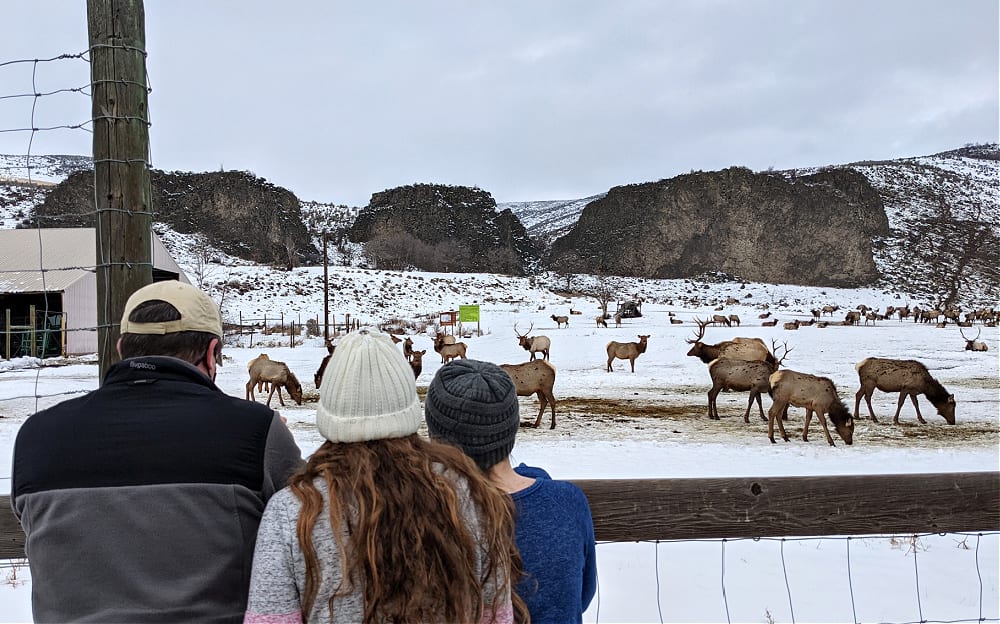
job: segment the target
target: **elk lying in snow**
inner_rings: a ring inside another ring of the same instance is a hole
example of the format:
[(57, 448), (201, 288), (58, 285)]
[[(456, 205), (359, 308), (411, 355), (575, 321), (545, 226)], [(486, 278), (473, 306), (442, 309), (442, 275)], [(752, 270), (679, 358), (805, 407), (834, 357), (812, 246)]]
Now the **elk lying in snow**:
[(803, 441), (808, 441), (808, 430), (813, 413), (817, 414), (829, 445), (834, 446), (824, 414), (829, 414), (838, 434), (846, 444), (851, 445), (853, 440), (854, 421), (848, 408), (838, 396), (836, 388), (830, 379), (789, 370), (780, 370), (769, 376), (770, 392), (773, 400), (768, 419), (768, 436), (771, 442), (775, 443), (773, 430), (776, 419), (781, 436), (785, 441), (789, 441), (782, 419), (789, 405), (806, 408), (806, 417), (802, 437)]
[(760, 338), (751, 338), (737, 337), (732, 340), (710, 345), (702, 342), (708, 321), (700, 321), (696, 317), (695, 321), (699, 326), (695, 340), (687, 339), (688, 343), (693, 345), (686, 355), (697, 357), (707, 364), (716, 359), (723, 358), (736, 359), (748, 361), (754, 361), (759, 360), (774, 363), (775, 359), (768, 349), (767, 345)]
[(302, 388), (300, 383), (285, 363), (271, 360), (258, 358), (249, 369), (250, 379), (246, 385), (246, 400), (256, 400), (254, 389), (260, 381), (269, 382), (271, 387), (267, 401), (268, 407), (275, 392), (277, 390), (280, 405), (285, 406), (281, 393), (281, 387), (286, 388), (290, 396), (298, 405), (302, 405)]
[(536, 360), (536, 353), (543, 353), (542, 359), (548, 360), (550, 353), (550, 339), (545, 336), (539, 335), (532, 337), (528, 335), (533, 328), (533, 322), (528, 331), (523, 334), (518, 333), (516, 322), (514, 326), (514, 331), (518, 338), (519, 345), (530, 353), (530, 361)]
[(603, 314), (596, 316), (596, 322), (598, 327), (604, 326), (606, 329), (608, 326)]
[(786, 330), (798, 330), (800, 326), (801, 322), (797, 319), (790, 322), (783, 323), (783, 328)]
[(411, 357), (409, 363), (414, 374), (415, 379), (418, 378), (422, 371), (422, 358), (426, 351), (426, 350), (414, 351), (411, 353)]
[(335, 345), (328, 341), (327, 341), (325, 345), (328, 351), (328, 353), (323, 359), (318, 369), (314, 375), (314, 381), (316, 389), (319, 389), (321, 384), (322, 378), (329, 361), (330, 360), (335, 349)]
[(441, 355), (442, 363), (446, 363), (456, 358), (466, 359), (467, 344), (463, 342), (455, 342), (455, 337), (441, 334), (435, 339), (434, 346), (434, 350)]
[(776, 371), (790, 351), (786, 342), (782, 357), (773, 362), (743, 360), (723, 358), (712, 361), (708, 367), (713, 384), (708, 393), (708, 415), (710, 419), (719, 419), (717, 404), (717, 397), (720, 392), (729, 390), (744, 391), (749, 390), (750, 394), (744, 418), (745, 422), (749, 423), (749, 414), (754, 400), (756, 400), (762, 420), (766, 420), (762, 407), (760, 394), (770, 392), (769, 376)]
[(607, 365), (607, 372), (613, 372), (612, 363), (614, 359), (629, 359), (632, 371), (634, 374), (634, 362), (637, 357), (646, 351), (649, 335), (639, 335), (639, 342), (634, 342), (622, 343), (614, 341), (610, 341), (606, 347), (608, 356)]
[(761, 324), (762, 328), (764, 326), (775, 327), (778, 321), (777, 317), (767, 321), (763, 321)]
[(680, 319), (674, 318), (670, 318), (670, 323), (673, 324), (681, 324), (684, 322)]
[[(269, 360), (269, 355), (262, 353), (255, 358), (251, 359), (247, 364), (248, 374), (251, 369), (254, 363), (260, 360)], [(267, 382), (262, 380), (257, 384), (256, 389), (257, 392), (261, 392), (266, 391), (270, 389)]]
[(968, 350), (978, 352), (984, 352), (988, 351), (988, 347), (986, 343), (977, 340), (981, 333), (981, 329), (977, 331), (977, 336), (972, 339), (968, 339), (960, 329), (960, 333), (965, 341), (966, 340), (965, 350)]
[(909, 395), (915, 408), (918, 421), (923, 424), (927, 423), (920, 413), (916, 394), (924, 394), (948, 424), (955, 424), (955, 398), (938, 382), (929, 373), (923, 364), (914, 360), (899, 360), (880, 358), (866, 358), (856, 365), (861, 386), (856, 395), (854, 417), (858, 417), (861, 398), (865, 398), (872, 422), (877, 422), (870, 400), (875, 388), (885, 392), (899, 392), (897, 410), (893, 420), (894, 424), (898, 424), (901, 409), (907, 395)]
[(557, 322), (557, 328), (561, 328), (564, 323), (568, 329), (569, 321), (569, 316), (562, 316), (550, 315), (553, 321)]
[(526, 396), (537, 395), (541, 406), (535, 422), (533, 426), (538, 428), (547, 405), (551, 405), (551, 419), (550, 430), (556, 427), (555, 402), (553, 392), (556, 370), (550, 363), (543, 360), (536, 360), (525, 363), (516, 365), (508, 364), (501, 364), (500, 367), (505, 370), (512, 379), (518, 396)]

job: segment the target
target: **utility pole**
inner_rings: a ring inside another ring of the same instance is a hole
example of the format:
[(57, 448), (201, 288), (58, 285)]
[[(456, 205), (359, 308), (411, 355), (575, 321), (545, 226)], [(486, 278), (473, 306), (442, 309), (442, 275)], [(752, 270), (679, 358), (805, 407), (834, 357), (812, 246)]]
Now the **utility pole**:
[(94, 179), (95, 186), (98, 348), (100, 378), (102, 383), (108, 368), (119, 359), (116, 346), (120, 333), (119, 323), (127, 298), (139, 288), (152, 283), (151, 192), (149, 179), (148, 100), (145, 64), (144, 8), (141, 0), (87, 0), (91, 79)]
[(323, 232), (323, 243), (324, 297), (324, 335), (325, 343), (329, 343), (329, 291), (328, 268), (328, 251), (327, 247), (328, 235), (326, 229)]

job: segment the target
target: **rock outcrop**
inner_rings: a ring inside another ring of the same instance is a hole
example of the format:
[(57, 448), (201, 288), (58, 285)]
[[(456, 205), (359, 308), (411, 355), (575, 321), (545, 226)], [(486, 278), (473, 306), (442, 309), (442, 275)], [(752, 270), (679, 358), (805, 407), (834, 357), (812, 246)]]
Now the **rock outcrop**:
[(861, 174), (847, 169), (833, 169), (795, 178), (766, 173), (756, 174), (743, 167), (732, 167), (719, 172), (693, 173), (661, 181), (612, 188), (606, 196), (587, 205), (574, 229), (553, 243), (547, 264), (556, 271), (609, 274), (655, 278), (681, 278), (719, 271), (743, 279), (773, 283), (854, 287), (873, 283), (879, 278), (872, 255), (872, 237), (888, 234), (888, 221), (878, 194)]

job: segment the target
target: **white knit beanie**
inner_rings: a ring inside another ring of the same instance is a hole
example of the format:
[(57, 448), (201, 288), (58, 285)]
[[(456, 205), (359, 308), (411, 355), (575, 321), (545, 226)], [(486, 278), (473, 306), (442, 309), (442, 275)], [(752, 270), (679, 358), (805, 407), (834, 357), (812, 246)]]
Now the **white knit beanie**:
[(410, 365), (388, 336), (371, 327), (365, 327), (351, 333), (340, 339), (323, 376), (316, 418), (318, 430), (325, 439), (337, 443), (405, 437), (416, 432), (422, 419), (422, 408), (416, 392), (415, 379)]

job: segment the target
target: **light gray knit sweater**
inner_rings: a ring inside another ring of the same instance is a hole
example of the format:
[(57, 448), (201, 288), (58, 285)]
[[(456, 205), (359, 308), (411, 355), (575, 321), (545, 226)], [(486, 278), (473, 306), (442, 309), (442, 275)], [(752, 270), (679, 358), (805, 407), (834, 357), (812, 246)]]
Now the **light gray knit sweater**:
[[(256, 542), (248, 607), (244, 622), (255, 624), (289, 624), (301, 622), (301, 596), (305, 586), (305, 562), (296, 533), (296, 524), (301, 505), (289, 488), (285, 488), (270, 499), (262, 518)], [(359, 587), (333, 601), (333, 614), (330, 610), (330, 599), (342, 581), (340, 554), (330, 526), (328, 511), (319, 515), (313, 531), (313, 542), (320, 564), (321, 578), (317, 596), (307, 622), (353, 623), (363, 621), (363, 593)], [(455, 479), (463, 518), (474, 536), (480, 536), (479, 519), (464, 480)], [(504, 588), (497, 607), (495, 620), (490, 606), (484, 606), (483, 622), (510, 624), (513, 619), (509, 588)], [(495, 584), (484, 588), (483, 605), (492, 605), (498, 590)], [(327, 502), (326, 483), (318, 478), (314, 483)], [(478, 560), (477, 573), (481, 573), (487, 561), (484, 551)]]

